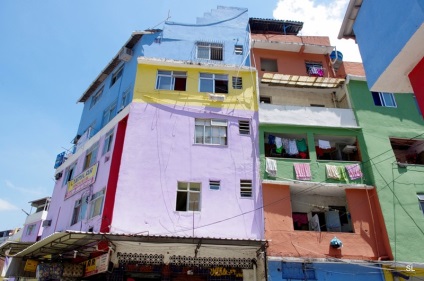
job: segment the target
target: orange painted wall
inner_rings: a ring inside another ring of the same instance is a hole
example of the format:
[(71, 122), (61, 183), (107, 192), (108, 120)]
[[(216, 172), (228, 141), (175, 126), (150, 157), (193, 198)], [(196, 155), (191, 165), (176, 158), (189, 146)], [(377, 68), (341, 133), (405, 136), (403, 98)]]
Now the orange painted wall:
[[(300, 231), (294, 230), (293, 225), (290, 198), (290, 187), (286, 185), (271, 184), (263, 183), (264, 212), (265, 220), (265, 238), (270, 242), (267, 251), (267, 256), (323, 258), (330, 257), (350, 259), (375, 260), (382, 256), (389, 256), (387, 243), (385, 243), (383, 227), (377, 213), (373, 210), (377, 208), (375, 200), (370, 199), (373, 216), (371, 214), (367, 197), (366, 190), (347, 190), (346, 195), (355, 233)], [(336, 236), (344, 243), (342, 249), (334, 249), (330, 247), (330, 240)], [(376, 227), (372, 228), (375, 222)]]
[(324, 55), (303, 53), (280, 51), (261, 49), (253, 49), (253, 53), (254, 65), (257, 68), (259, 77), (263, 76), (264, 71), (261, 70), (260, 58), (271, 59), (277, 59), (278, 73), (295, 75), (308, 76), (305, 64), (306, 61), (321, 62), (324, 69), (324, 77), (335, 77), (331, 67), (329, 65), (329, 57)]

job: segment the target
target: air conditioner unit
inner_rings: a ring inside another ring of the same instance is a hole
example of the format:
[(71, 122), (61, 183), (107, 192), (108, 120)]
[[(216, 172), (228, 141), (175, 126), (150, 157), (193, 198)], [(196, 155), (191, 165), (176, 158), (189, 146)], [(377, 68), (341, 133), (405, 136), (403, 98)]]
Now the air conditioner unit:
[(128, 48), (124, 47), (120, 50), (120, 51), (118, 56), (119, 60), (128, 62), (132, 57), (132, 50)]
[(55, 179), (58, 180), (61, 178), (63, 173), (61, 172), (60, 172), (55, 175)]
[(52, 225), (51, 224), (52, 220), (44, 220), (42, 224), (43, 227), (47, 227)]
[(209, 99), (213, 101), (224, 101), (225, 99), (225, 95), (212, 93), (209, 93)]

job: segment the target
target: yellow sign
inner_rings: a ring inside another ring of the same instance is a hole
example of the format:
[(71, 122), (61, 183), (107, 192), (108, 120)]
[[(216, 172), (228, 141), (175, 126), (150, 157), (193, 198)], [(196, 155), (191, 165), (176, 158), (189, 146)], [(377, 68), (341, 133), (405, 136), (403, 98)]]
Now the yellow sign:
[(37, 264), (38, 266), (38, 261), (34, 260), (28, 259), (25, 264), (24, 269), (24, 271), (32, 272), (36, 272)]
[(88, 260), (84, 262), (85, 268), (84, 277), (86, 277), (104, 272), (108, 271), (109, 259), (109, 253), (107, 253), (102, 255)]
[(95, 182), (97, 173), (98, 163), (96, 163), (96, 164), (87, 169), (80, 174), (76, 177), (67, 183), (67, 191), (65, 195), (65, 199), (66, 199), (72, 196), (81, 190), (87, 187)]

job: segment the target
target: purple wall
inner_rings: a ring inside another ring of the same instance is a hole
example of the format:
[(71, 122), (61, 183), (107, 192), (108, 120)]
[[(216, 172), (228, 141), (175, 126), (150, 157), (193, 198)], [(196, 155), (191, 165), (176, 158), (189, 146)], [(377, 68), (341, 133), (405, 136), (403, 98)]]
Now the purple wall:
[[(251, 239), (263, 239), (263, 226), (262, 209), (254, 210), (262, 205), (262, 200), (258, 176), (257, 112), (232, 110), (224, 113), (218, 108), (195, 109), (193, 105), (190, 111), (170, 105), (132, 103), (129, 116), (115, 201), (111, 232), (139, 233), (144, 232), (155, 235), (192, 236), (194, 231), (195, 237), (205, 237)], [(228, 146), (218, 146), (194, 144), (194, 126), (195, 118), (219, 118), (228, 120)], [(176, 212), (177, 181), (202, 183), (201, 199), (201, 210), (197, 212)], [(250, 179), (253, 183), (253, 198), (240, 198), (240, 179)], [(247, 136), (239, 134), (238, 119), (251, 118), (252, 134)], [(209, 190), (209, 180), (221, 180), (221, 190)]]

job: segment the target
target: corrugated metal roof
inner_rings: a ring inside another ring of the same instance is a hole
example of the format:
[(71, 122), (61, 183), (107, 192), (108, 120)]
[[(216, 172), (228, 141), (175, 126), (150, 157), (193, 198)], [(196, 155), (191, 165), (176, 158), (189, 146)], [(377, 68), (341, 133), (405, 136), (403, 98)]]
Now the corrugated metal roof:
[(297, 35), (299, 31), (303, 28), (303, 22), (297, 21), (284, 20), (266, 19), (254, 18), (250, 18), (249, 21), (250, 29), (251, 33), (257, 33), (278, 34), (293, 35)]
[(19, 252), (20, 252), (29, 246), (33, 244), (33, 242), (29, 242), (9, 241), (5, 241), (4, 243), (0, 244), (0, 256), (4, 257), (8, 256), (12, 256)]
[(297, 87), (303, 87), (324, 88), (336, 88), (340, 86), (344, 83), (345, 79), (326, 77), (322, 77), (304, 76), (284, 74), (264, 73), (260, 83), (266, 83), (270, 85), (280, 86)]

